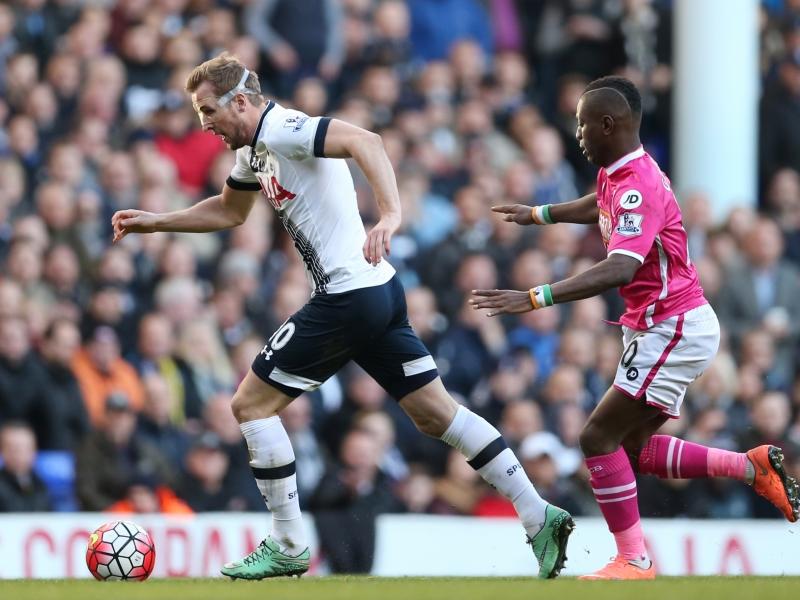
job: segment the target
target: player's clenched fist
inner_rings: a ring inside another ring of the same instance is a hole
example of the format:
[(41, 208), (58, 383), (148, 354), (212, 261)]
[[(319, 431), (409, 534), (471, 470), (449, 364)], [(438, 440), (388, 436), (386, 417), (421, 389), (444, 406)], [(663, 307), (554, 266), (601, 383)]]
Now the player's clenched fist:
[(534, 224), (531, 206), (519, 204), (515, 204), (513, 205), (504, 205), (491, 207), (492, 211), (503, 215), (503, 220), (507, 222), (512, 222), (521, 225), (530, 225)]
[(129, 233), (151, 233), (156, 231), (156, 220), (157, 216), (153, 213), (134, 209), (127, 209), (116, 212), (112, 217), (113, 239), (114, 242), (119, 241)]

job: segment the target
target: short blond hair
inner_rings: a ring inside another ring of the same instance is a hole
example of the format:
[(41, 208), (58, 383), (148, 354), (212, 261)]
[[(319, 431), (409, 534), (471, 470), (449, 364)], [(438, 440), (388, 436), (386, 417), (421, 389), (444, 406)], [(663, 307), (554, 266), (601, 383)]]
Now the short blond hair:
[[(194, 68), (187, 78), (185, 88), (188, 93), (194, 93), (203, 82), (207, 81), (211, 84), (216, 95), (220, 97), (235, 87), (239, 82), (246, 67), (234, 56), (227, 51), (214, 58), (206, 61)], [(252, 104), (257, 105), (262, 102), (260, 83), (257, 74), (251, 71), (245, 83), (245, 87), (255, 93), (247, 94)]]

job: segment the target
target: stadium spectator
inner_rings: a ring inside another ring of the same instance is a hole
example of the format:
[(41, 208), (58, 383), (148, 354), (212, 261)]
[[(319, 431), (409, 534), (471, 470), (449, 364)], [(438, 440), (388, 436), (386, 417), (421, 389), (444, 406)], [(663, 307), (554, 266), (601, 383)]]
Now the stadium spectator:
[(226, 476), (228, 472), (228, 457), (217, 434), (208, 431), (200, 434), (192, 443), (185, 460), (185, 473), (178, 488), (178, 495), (195, 511), (241, 511), (250, 509), (246, 498), (237, 495), (237, 490), (227, 485)]
[(436, 479), (434, 499), (431, 504), (430, 511), (436, 514), (459, 515), (471, 515), (481, 498), (487, 493), (487, 489), (481, 485), (479, 477), (458, 452), (450, 451), (447, 456), (445, 470), (442, 476)]
[(796, 110), (797, 100), (800, 96), (800, 57), (795, 53), (790, 53), (779, 63), (777, 80), (771, 84), (762, 96), (760, 110), (760, 133), (759, 148), (760, 170), (763, 189), (780, 168), (788, 166), (800, 172), (800, 161), (798, 157), (797, 137), (800, 133), (800, 115)]
[(166, 417), (169, 422), (180, 423), (187, 418), (199, 418), (202, 410), (202, 400), (197, 390), (189, 365), (174, 355), (176, 344), (174, 325), (161, 313), (149, 313), (142, 316), (139, 321), (137, 352), (129, 357), (129, 361), (143, 378), (151, 374), (158, 374), (165, 382), (169, 395), (172, 400), (169, 404), (169, 411)]
[(184, 414), (176, 406), (179, 400), (164, 377), (156, 372), (151, 372), (141, 377), (144, 391), (144, 401), (142, 409), (137, 416), (136, 435), (156, 447), (172, 465), (183, 465), (184, 459), (189, 446), (189, 440), (186, 431), (175, 424), (184, 422)]
[(178, 178), (185, 191), (191, 195), (196, 195), (205, 185), (209, 170), (217, 155), (225, 149), (222, 141), (209, 133), (193, 128), (193, 122), (195, 117), (184, 94), (179, 91), (168, 91), (163, 97), (155, 113), (156, 130), (154, 142), (159, 152), (173, 162), (177, 170)]
[(79, 328), (71, 321), (63, 319), (53, 321), (48, 325), (39, 349), (43, 365), (48, 375), (45, 392), (48, 399), (48, 411), (56, 425), (52, 427), (46, 448), (52, 449), (75, 450), (89, 431), (90, 427), (88, 415), (79, 383), (72, 369), (73, 359), (81, 344)]
[(388, 481), (379, 468), (380, 451), (378, 441), (366, 431), (352, 430), (344, 436), (337, 464), (324, 475), (309, 503), (309, 509), (313, 511), (322, 551), (326, 557), (332, 573), (367, 573), (371, 570), (375, 548), (375, 518), (378, 514), (402, 511), (402, 505), (392, 492)]
[(378, 444), (378, 466), (382, 473), (392, 482), (398, 482), (404, 480), (409, 475), (409, 467), (402, 453), (395, 443), (396, 436), (393, 420), (385, 411), (371, 411), (358, 413), (353, 420), (353, 428), (358, 431), (367, 432)]
[(132, 410), (138, 411), (143, 406), (144, 392), (140, 379), (134, 368), (120, 356), (119, 338), (112, 328), (100, 324), (91, 331), (83, 346), (75, 355), (72, 365), (73, 372), (78, 380), (91, 423), (96, 427), (103, 422), (108, 398), (115, 392), (123, 393)]
[[(472, 39), (479, 43), (485, 53), (490, 54), (493, 50), (493, 43), (490, 19), (483, 6), (474, 0), (438, 0), (431, 2), (424, 0), (408, 0), (408, 5), (411, 18), (411, 41), (415, 57), (419, 61), (426, 62), (446, 58), (451, 50), (454, 43), (465, 38)], [(442, 14), (448, 14), (447, 20), (442, 18)]]
[(92, 511), (108, 510), (116, 502), (127, 501), (136, 506), (140, 498), (144, 504), (153, 499), (146, 491), (172, 482), (177, 465), (170, 465), (158, 449), (135, 434), (136, 418), (131, 402), (125, 394), (117, 392), (107, 396), (103, 418), (95, 430), (86, 437), (76, 453), (76, 491), (82, 509)]
[(137, 474), (133, 479), (127, 489), (124, 498), (110, 505), (105, 512), (116, 514), (139, 513), (157, 513), (171, 515), (188, 515), (193, 514), (191, 507), (178, 497), (172, 489), (160, 483), (150, 475)]
[(28, 425), (19, 421), (6, 421), (0, 428), (0, 458), (2, 462), (0, 469), (0, 512), (45, 512), (52, 509), (46, 486), (33, 469), (36, 452), (36, 443), (34, 433)]
[(775, 364), (769, 367), (777, 380), (776, 385), (788, 386), (794, 366), (794, 348), (800, 335), (800, 276), (796, 267), (782, 258), (783, 244), (780, 231), (774, 222), (764, 217), (755, 221), (745, 235), (743, 242), (745, 262), (738, 268), (733, 268), (727, 273), (724, 286), (720, 293), (718, 304), (720, 319), (725, 325), (735, 343), (741, 344), (745, 333), (757, 327), (768, 334), (774, 341), (776, 348)]
[(333, 0), (256, 0), (247, 7), (244, 21), (249, 35), (259, 42), (262, 50), (268, 58), (275, 77), (276, 93), (281, 97), (289, 97), (297, 81), (308, 76), (319, 76), (328, 81), (333, 80), (340, 72), (344, 49), (341, 30), (342, 18), (342, 9), (339, 3)]
[[(246, 444), (237, 422), (230, 411), (231, 397), (230, 393), (220, 393), (212, 396), (207, 399), (203, 409), (203, 415), (202, 428), (216, 434), (220, 441), (222, 447), (228, 458), (228, 469), (226, 475), (226, 486), (234, 496), (246, 498), (248, 510), (260, 510), (263, 506), (263, 501), (258, 489), (253, 483)], [(252, 359), (252, 353), (249, 358), (250, 363)]]
[(435, 480), (421, 467), (412, 469), (408, 476), (402, 483), (397, 491), (398, 496), (405, 506), (407, 513), (430, 513), (433, 507), (433, 503), (435, 499)]
[(576, 501), (577, 493), (572, 482), (569, 478), (580, 467), (581, 456), (578, 450), (565, 448), (556, 435), (548, 431), (541, 431), (530, 434), (523, 440), (519, 450), (519, 454), (522, 465), (532, 482), (536, 483), (537, 489), (541, 489), (543, 497), (547, 498), (549, 502), (562, 506), (566, 506), (570, 513), (579, 515), (583, 514), (582, 508)]
[(47, 387), (48, 376), (43, 365), (31, 348), (31, 339), (26, 321), (18, 316), (8, 316), (0, 319), (0, 423), (7, 421), (22, 421), (34, 430), (39, 447), (50, 447), (58, 423), (54, 422)]
[[(500, 430), (511, 447), (517, 451), (525, 438), (543, 429), (543, 422), (540, 406), (533, 401), (525, 399), (513, 400), (504, 406), (500, 419)], [(513, 398), (521, 398), (523, 394), (513, 394)]]

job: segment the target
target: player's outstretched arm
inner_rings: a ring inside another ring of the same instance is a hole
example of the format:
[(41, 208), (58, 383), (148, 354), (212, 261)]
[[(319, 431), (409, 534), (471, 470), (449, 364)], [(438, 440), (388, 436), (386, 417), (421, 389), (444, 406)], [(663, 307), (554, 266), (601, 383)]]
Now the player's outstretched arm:
[(594, 192), (576, 200), (550, 206), (550, 215), (553, 221), (557, 223), (596, 224), (599, 218), (599, 212), (597, 204), (597, 194)]
[(503, 215), (503, 220), (521, 225), (544, 225), (558, 223), (572, 223), (589, 224), (598, 222), (598, 211), (596, 201), (596, 193), (592, 193), (579, 199), (561, 204), (555, 205), (550, 204), (531, 207), (527, 205), (520, 204), (493, 206), (492, 211)]
[(364, 173), (372, 188), (381, 216), (379, 221), (368, 233), (363, 249), (365, 259), (373, 265), (378, 265), (384, 253), (389, 256), (391, 238), (401, 223), (401, 211), (396, 179), (391, 163), (385, 151), (381, 137), (376, 134), (339, 120), (332, 118), (325, 138), (324, 155), (329, 158), (353, 158)]
[(553, 305), (582, 299), (597, 295), (609, 289), (630, 283), (641, 264), (636, 258), (621, 254), (611, 254), (609, 257), (578, 275), (556, 283), (538, 286), (526, 291), (506, 290), (472, 290), (472, 297), (469, 302), (473, 309), (489, 309), (487, 316), (520, 313)]
[(130, 233), (150, 233), (159, 231), (174, 232), (210, 232), (234, 227), (244, 222), (252, 208), (257, 192), (246, 190), (236, 190), (224, 184), (222, 194), (208, 198), (186, 209), (172, 212), (159, 214), (133, 209), (118, 210), (112, 217), (112, 223), (114, 235), (113, 241), (117, 242)]

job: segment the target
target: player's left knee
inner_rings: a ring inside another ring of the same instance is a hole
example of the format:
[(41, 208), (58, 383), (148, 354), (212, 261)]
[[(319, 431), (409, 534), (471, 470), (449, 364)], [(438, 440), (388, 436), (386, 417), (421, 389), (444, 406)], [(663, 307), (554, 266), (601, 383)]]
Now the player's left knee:
[(603, 429), (591, 420), (584, 425), (579, 437), (579, 443), (583, 454), (587, 457), (598, 456), (613, 453), (618, 446), (603, 430)]

